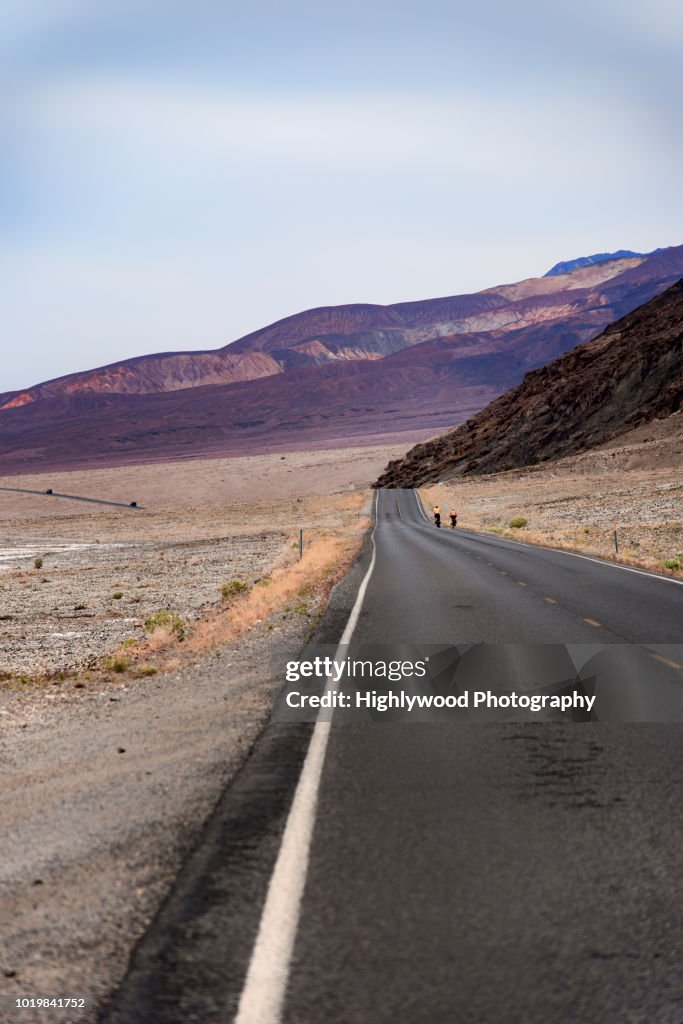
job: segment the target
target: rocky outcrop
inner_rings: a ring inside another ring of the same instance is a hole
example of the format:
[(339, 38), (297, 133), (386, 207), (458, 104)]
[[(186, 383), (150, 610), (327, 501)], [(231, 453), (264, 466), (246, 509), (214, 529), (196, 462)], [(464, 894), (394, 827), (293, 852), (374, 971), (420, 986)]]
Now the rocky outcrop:
[(404, 459), (391, 462), (376, 486), (415, 486), (460, 475), (490, 473), (531, 465), (590, 449), (642, 424), (677, 412), (683, 404), (683, 280), (606, 329), (594, 340), (578, 347), (548, 365), (526, 374), (522, 384), (492, 402), (482, 411), (456, 429), (410, 450)]

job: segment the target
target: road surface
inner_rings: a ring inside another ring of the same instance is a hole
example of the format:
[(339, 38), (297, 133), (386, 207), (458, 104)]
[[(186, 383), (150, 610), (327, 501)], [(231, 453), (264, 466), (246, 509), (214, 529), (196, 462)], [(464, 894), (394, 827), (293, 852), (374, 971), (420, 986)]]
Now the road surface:
[(83, 502), (109, 506), (140, 509), (144, 508), (135, 502), (123, 502), (55, 492), (51, 489), (45, 490), (39, 490), (23, 488), (9, 487), (0, 487), (0, 492), (4, 492), (46, 496)]
[(491, 724), (424, 721), (272, 723), (214, 814), (201, 845), (136, 953), (127, 979), (102, 1019), (112, 1024), (233, 1021), (243, 1024), (621, 1024), (683, 1022), (683, 816), (683, 713), (680, 706), (683, 587), (667, 579), (491, 536), (435, 528), (425, 519), (411, 490), (378, 492), (375, 536), (352, 573), (338, 589), (316, 640), (336, 644), (352, 625), (351, 651), (380, 643), (402, 652), (416, 644), (486, 644), (491, 686), (524, 689), (542, 680), (547, 645), (611, 645), (622, 661), (628, 699), (652, 723), (543, 721)]

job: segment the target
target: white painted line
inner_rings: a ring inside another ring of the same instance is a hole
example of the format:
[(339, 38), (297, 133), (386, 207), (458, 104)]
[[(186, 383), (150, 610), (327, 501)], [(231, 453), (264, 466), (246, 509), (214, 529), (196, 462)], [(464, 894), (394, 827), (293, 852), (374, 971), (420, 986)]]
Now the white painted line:
[(651, 657), (666, 666), (672, 669), (679, 670), (683, 668), (683, 665), (680, 664), (657, 654), (651, 654)]
[[(300, 909), (306, 878), (318, 798), (331, 722), (319, 717), (316, 722), (286, 824), (277, 860), (270, 881), (257, 935), (234, 1024), (279, 1024), (289, 973), (289, 969), (300, 916)], [(373, 551), (369, 567), (360, 585), (354, 605), (335, 654), (335, 659), (342, 648), (350, 642), (357, 624), (376, 559), (375, 533), (378, 520), (379, 492), (376, 492), (375, 521), (371, 537)]]
[(424, 510), (423, 504), (420, 496), (416, 488), (412, 490), (415, 496), (418, 508), (422, 515), (425, 521), (429, 524), (429, 520)]
[(622, 565), (614, 562), (544, 545), (537, 545), (500, 537), (473, 530), (461, 530), (462, 535), (472, 537), (476, 540), (491, 540), (504, 546), (509, 545), (521, 546), (531, 550), (550, 551), (558, 554), (590, 561), (601, 566), (625, 571), (645, 576), (651, 579), (679, 585), (683, 585), (683, 580)]

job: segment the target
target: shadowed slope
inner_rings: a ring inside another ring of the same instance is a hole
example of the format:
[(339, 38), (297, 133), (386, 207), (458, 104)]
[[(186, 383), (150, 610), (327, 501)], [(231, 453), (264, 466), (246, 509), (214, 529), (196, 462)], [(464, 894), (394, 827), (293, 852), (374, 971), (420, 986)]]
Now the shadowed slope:
[(527, 374), (522, 384), (491, 403), (480, 413), (449, 433), (413, 448), (404, 459), (392, 462), (378, 482), (378, 486), (415, 486), (460, 474), (489, 473), (530, 465), (594, 447), (645, 422), (668, 416), (680, 409), (683, 401), (683, 280), (606, 329), (598, 338), (573, 350), (547, 366)]

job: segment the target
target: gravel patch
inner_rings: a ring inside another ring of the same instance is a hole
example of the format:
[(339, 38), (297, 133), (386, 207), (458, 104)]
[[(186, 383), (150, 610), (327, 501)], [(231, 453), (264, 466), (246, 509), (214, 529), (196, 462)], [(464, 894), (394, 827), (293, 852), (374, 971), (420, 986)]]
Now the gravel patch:
[[(141, 641), (145, 636), (145, 621), (161, 609), (174, 610), (184, 622), (190, 623), (220, 601), (220, 585), (235, 579), (251, 582), (265, 574), (283, 549), (286, 533), (273, 531), (188, 541), (152, 541), (132, 543), (93, 543), (5, 545), (0, 550), (0, 672), (22, 676), (56, 673), (90, 667), (129, 638)], [(36, 558), (43, 561), (39, 569), (34, 566)]]
[[(132, 945), (145, 931), (225, 786), (240, 768), (265, 721), (282, 681), (273, 669), (298, 653), (310, 626), (308, 620), (279, 616), (248, 633), (240, 642), (175, 673), (116, 686), (99, 682), (82, 691), (62, 683), (36, 692), (0, 690), (0, 799), (3, 809), (3, 855), (0, 861), (0, 898), (4, 910), (0, 945), (0, 1022), (20, 1019), (6, 1013), (7, 1000), (21, 996), (79, 995), (100, 1004), (123, 977)], [(95, 1010), (78, 1015), (32, 1010), (26, 1019), (33, 1024), (95, 1020)]]

